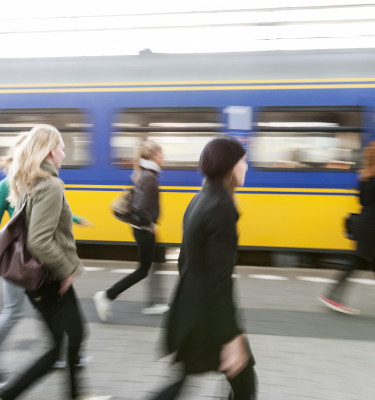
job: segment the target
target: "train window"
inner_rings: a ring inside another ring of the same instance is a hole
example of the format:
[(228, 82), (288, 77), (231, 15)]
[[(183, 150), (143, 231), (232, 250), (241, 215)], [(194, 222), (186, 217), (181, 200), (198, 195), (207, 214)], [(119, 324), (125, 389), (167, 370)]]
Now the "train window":
[(63, 168), (75, 168), (86, 165), (89, 165), (92, 161), (90, 157), (91, 131), (92, 125), (88, 121), (88, 115), (84, 111), (76, 109), (2, 109), (0, 112), (0, 156), (5, 155), (9, 148), (15, 141), (18, 134), (22, 131), (28, 131), (34, 126), (40, 124), (49, 124), (55, 126), (61, 133), (65, 146), (65, 152), (66, 156), (62, 165)]
[(115, 113), (114, 120), (112, 124), (111, 150), (112, 164), (126, 168), (132, 168), (136, 149), (143, 140), (154, 140), (162, 146), (164, 154), (164, 168), (182, 168), (186, 169), (197, 168), (200, 154), (205, 144), (214, 137), (222, 134), (223, 125), (220, 120), (220, 115), (216, 109), (207, 107), (197, 108), (137, 108), (120, 110)]
[(254, 135), (250, 157), (254, 165), (259, 168), (274, 169), (285, 169), (352, 170), (356, 170), (359, 166), (361, 146), (361, 109), (357, 107), (268, 107), (261, 111), (254, 128)]

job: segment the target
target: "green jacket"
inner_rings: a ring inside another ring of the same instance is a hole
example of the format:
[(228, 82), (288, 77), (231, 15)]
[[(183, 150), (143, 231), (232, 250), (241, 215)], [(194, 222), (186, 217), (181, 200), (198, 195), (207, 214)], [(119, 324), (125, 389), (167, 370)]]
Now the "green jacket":
[[(52, 177), (38, 179), (31, 194), (30, 195), (26, 209), (26, 223), (28, 230), (27, 244), (32, 254), (40, 260), (50, 272), (52, 279), (61, 281), (65, 279), (75, 272), (79, 275), (83, 272), (84, 268), (78, 256), (72, 229), (73, 220), (71, 210), (65, 197), (63, 188), (61, 182), (58, 178), (58, 172), (52, 163), (44, 161), (41, 167), (50, 173)], [(19, 197), (15, 211), (17, 212), (22, 206), (27, 197), (26, 193)]]
[[(9, 195), (9, 182), (7, 177), (4, 178), (4, 179), (0, 181), (0, 224), (4, 215), (5, 211), (7, 211), (9, 215), (11, 218), (14, 211), (14, 207), (12, 207), (7, 199)], [(73, 222), (79, 225), (81, 225), (82, 221), (84, 218), (75, 214), (73, 214)]]
[(5, 211), (7, 211), (10, 217), (12, 216), (14, 209), (14, 207), (12, 207), (7, 199), (9, 195), (9, 184), (8, 179), (6, 176), (0, 183), (0, 224), (4, 215)]

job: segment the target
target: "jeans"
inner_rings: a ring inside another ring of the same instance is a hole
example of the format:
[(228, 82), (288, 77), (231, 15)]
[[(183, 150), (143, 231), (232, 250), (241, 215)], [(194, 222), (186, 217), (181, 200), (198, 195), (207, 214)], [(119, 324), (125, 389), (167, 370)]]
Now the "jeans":
[(63, 337), (66, 332), (68, 339), (68, 360), (69, 372), (70, 394), (70, 399), (76, 399), (80, 393), (80, 389), (78, 383), (76, 365), (78, 355), (84, 335), (84, 330), (82, 314), (75, 292), (72, 285), (63, 296), (59, 296), (60, 283), (56, 281), (45, 285), (37, 291), (27, 292), (26, 293), (30, 301), (40, 314), (45, 323), (52, 338), (52, 343), (49, 349), (38, 359), (7, 385), (5, 387), (1, 393), (2, 400), (12, 400), (16, 398), (34, 382), (45, 375), (52, 370), (52, 366), (57, 359), (60, 351)]
[[(255, 371), (252, 365), (248, 364), (237, 376), (231, 379), (227, 379), (231, 387), (231, 391), (228, 396), (228, 400), (257, 400), (257, 380)], [(152, 400), (172, 400), (176, 398), (179, 394), (182, 388), (184, 382), (186, 378), (186, 374), (180, 380), (167, 387), (154, 397), (153, 396)]]
[(138, 250), (139, 266), (135, 271), (119, 281), (106, 291), (108, 298), (112, 300), (116, 299), (118, 295), (119, 295), (126, 290), (146, 277), (151, 267), (154, 258), (155, 250), (155, 234), (147, 230), (141, 229), (133, 228), (134, 237), (138, 246)]
[(14, 284), (8, 280), (3, 279), (3, 308), (2, 312), (0, 316), (0, 344), (3, 342), (11, 330), (17, 323), (23, 315), (24, 311), (25, 290), (21, 287)]

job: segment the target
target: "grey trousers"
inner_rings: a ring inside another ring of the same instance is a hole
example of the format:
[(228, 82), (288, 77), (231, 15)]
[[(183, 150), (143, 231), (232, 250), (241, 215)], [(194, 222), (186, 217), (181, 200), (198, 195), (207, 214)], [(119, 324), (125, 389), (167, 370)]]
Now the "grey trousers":
[[(3, 308), (0, 317), (0, 345), (5, 340), (9, 333), (12, 329), (22, 317), (24, 313), (25, 296), (25, 292), (23, 288), (14, 284), (8, 280), (3, 279)], [(1, 359), (0, 361), (0, 369), (1, 367)]]

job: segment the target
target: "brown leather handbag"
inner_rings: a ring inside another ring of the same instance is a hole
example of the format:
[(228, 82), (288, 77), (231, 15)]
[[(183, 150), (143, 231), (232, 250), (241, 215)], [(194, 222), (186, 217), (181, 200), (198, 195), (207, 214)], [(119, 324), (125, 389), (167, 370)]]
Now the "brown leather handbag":
[(21, 208), (0, 231), (0, 276), (28, 290), (35, 290), (48, 281), (48, 274), (46, 269), (40, 261), (33, 256), (27, 247), (26, 208), (27, 200)]

